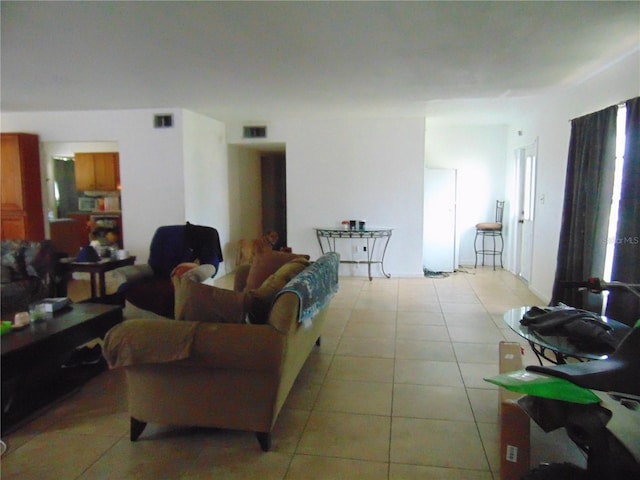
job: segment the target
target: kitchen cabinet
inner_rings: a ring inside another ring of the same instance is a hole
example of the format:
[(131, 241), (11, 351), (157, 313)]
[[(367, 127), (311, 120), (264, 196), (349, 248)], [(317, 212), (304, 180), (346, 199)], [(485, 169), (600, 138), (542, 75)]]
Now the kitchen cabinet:
[(37, 241), (45, 240), (44, 221), (40, 169), (39, 140), (37, 135), (20, 133), (1, 133), (0, 204), (1, 214), (0, 239), (23, 239)]
[(116, 152), (103, 152), (101, 153), (77, 153), (74, 155), (76, 188), (79, 191), (112, 191), (119, 190), (120, 185), (119, 164), (119, 154)]

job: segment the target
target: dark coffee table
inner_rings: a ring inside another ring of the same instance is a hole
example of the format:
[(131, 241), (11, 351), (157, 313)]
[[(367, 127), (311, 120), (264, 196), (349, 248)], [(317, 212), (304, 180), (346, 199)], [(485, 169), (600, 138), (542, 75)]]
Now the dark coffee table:
[(104, 362), (86, 367), (62, 369), (63, 360), (77, 347), (96, 338), (103, 338), (108, 330), (122, 321), (122, 306), (91, 303), (76, 303), (56, 313), (52, 319), (30, 324), (22, 330), (16, 330), (1, 336), (2, 412), (2, 433), (21, 420), (55, 400), (77, 388), (88, 379), (104, 370), (105, 366)]

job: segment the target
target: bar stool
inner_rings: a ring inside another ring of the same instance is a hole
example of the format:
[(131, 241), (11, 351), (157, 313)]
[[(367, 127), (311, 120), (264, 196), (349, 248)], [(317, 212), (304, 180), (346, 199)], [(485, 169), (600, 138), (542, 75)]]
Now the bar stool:
[[(476, 235), (474, 240), (475, 260), (474, 268), (477, 268), (478, 259), (478, 255), (482, 255), (482, 264), (484, 267), (484, 255), (493, 256), (493, 268), (495, 271), (496, 265), (496, 256), (499, 256), (501, 269), (503, 266), (502, 256), (504, 244), (502, 234), (502, 225), (504, 205), (505, 201), (498, 200), (496, 203), (496, 208), (495, 221), (479, 223), (476, 226)], [(488, 236), (491, 239), (490, 248), (485, 245), (485, 241)], [(477, 243), (479, 237), (481, 237), (481, 248), (478, 250)], [(499, 237), (499, 247), (496, 240)]]

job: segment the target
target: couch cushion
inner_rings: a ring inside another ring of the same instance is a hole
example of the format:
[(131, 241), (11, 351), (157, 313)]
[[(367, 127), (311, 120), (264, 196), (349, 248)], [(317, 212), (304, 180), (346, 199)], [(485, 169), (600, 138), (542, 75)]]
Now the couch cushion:
[(191, 280), (187, 275), (182, 277), (176, 276), (172, 277), (175, 293), (175, 304), (174, 315), (176, 320), (182, 320), (217, 323), (244, 323), (245, 315), (242, 293), (220, 288)]
[(244, 298), (244, 304), (250, 323), (263, 324), (268, 322), (269, 314), (273, 300), (278, 292), (292, 279), (309, 265), (309, 260), (303, 256), (297, 256), (277, 269), (275, 273), (267, 277), (259, 288), (255, 288), (245, 291)]
[(258, 288), (263, 284), (268, 277), (276, 272), (283, 265), (292, 260), (301, 257), (309, 261), (309, 255), (298, 254), (275, 251), (268, 251), (260, 255), (255, 256), (253, 260), (249, 271), (244, 289), (246, 291)]
[(20, 240), (3, 240), (1, 248), (1, 261), (2, 265), (10, 270), (11, 277), (13, 281), (24, 279), (27, 275), (24, 257), (24, 250), (25, 242)]
[(10, 283), (13, 280), (12, 275), (12, 271), (10, 267), (5, 265), (1, 265), (1, 280), (0, 280), (2, 284)]

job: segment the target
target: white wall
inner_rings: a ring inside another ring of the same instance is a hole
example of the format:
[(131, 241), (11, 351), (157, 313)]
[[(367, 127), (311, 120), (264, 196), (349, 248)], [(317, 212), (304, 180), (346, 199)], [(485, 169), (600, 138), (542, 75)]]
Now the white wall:
[[(223, 250), (223, 257), (227, 260), (231, 254), (229, 241), (231, 226), (229, 207), (230, 197), (229, 175), (225, 125), (221, 122), (190, 111), (183, 111), (183, 127), (184, 131), (183, 142), (185, 204), (185, 219), (194, 224), (212, 226), (217, 229)], [(228, 265), (226, 261), (221, 265), (219, 275), (227, 271)]]
[(493, 221), (495, 214), (495, 201), (505, 199), (505, 187), (508, 158), (507, 145), (508, 125), (470, 125), (464, 124), (444, 125), (426, 119), (426, 154), (425, 167), (457, 169), (457, 189), (456, 220), (459, 264), (463, 266), (474, 266), (475, 258), (473, 244), (475, 236), (475, 224), (484, 221)]
[[(272, 122), (273, 141), (283, 140), (286, 144), (287, 165), (288, 241), (294, 251), (310, 253), (314, 258), (321, 254), (313, 227), (339, 227), (344, 219), (361, 219), (367, 221), (367, 226), (394, 228), (385, 260), (385, 271), (395, 276), (422, 276), (422, 247), (424, 143), (424, 120), (420, 118), (388, 118), (384, 119), (350, 119)], [(366, 267), (342, 265), (341, 274), (366, 275)], [(374, 268), (372, 275), (381, 276), (380, 268)], [(349, 259), (352, 251), (345, 251), (342, 255)]]
[[(2, 113), (2, 132), (23, 132), (39, 134), (41, 142), (116, 142), (120, 153), (120, 165), (122, 190), (121, 195), (123, 214), (123, 234), (127, 249), (142, 262), (146, 261), (151, 237), (157, 226), (185, 222), (185, 197), (182, 140), (182, 115), (180, 110), (164, 109), (160, 112), (149, 110), (131, 110), (80, 112), (48, 112)], [(166, 129), (153, 129), (153, 113), (173, 113), (175, 127)]]
[(225, 266), (227, 271), (235, 269), (236, 248), (238, 240), (259, 238), (263, 233), (262, 219), (261, 159), (259, 151), (251, 148), (247, 148), (234, 145), (228, 145), (228, 177), (229, 199), (230, 231), (229, 239), (231, 244), (225, 254)]

